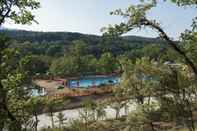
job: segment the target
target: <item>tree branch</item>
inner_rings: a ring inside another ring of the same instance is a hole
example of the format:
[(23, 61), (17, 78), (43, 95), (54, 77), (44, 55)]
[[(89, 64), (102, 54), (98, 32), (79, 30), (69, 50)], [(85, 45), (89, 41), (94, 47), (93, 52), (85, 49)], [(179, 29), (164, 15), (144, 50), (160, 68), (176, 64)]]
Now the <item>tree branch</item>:
[(160, 37), (165, 40), (168, 44), (170, 46), (177, 52), (182, 56), (187, 64), (188, 65), (191, 67), (196, 76), (197, 76), (197, 67), (195, 67), (195, 65), (189, 58), (184, 51), (181, 50), (174, 41), (172, 41), (164, 31), (163, 29), (159, 27), (160, 26), (151, 21), (145, 18), (144, 18), (142, 19), (141, 20), (141, 25), (148, 26), (156, 30), (160, 33)]
[[(4, 22), (5, 18), (8, 17), (10, 12), (11, 12), (12, 6), (18, 3), (18, 0), (14, 0), (10, 1), (5, 1), (4, 5), (7, 7), (3, 8), (2, 9), (0, 15), (1, 16), (0, 21), (0, 28), (1, 26)], [(6, 14), (3, 13), (4, 11), (5, 13)]]

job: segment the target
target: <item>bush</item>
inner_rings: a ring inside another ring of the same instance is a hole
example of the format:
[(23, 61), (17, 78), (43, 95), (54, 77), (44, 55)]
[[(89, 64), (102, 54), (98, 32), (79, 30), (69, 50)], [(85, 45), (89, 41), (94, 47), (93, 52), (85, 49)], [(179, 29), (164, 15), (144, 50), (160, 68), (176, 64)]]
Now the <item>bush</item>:
[(60, 86), (56, 89), (64, 89), (64, 86)]

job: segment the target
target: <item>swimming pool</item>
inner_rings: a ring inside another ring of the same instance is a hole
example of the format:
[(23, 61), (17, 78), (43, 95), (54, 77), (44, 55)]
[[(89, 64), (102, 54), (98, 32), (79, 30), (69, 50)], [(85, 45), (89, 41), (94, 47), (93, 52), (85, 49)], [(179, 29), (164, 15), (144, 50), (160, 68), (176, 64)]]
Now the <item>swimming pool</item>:
[(103, 85), (113, 85), (119, 83), (120, 79), (120, 77), (116, 76), (85, 76), (87, 77), (82, 77), (79, 79), (70, 79), (68, 82), (68, 86), (71, 88), (84, 88), (97, 87)]

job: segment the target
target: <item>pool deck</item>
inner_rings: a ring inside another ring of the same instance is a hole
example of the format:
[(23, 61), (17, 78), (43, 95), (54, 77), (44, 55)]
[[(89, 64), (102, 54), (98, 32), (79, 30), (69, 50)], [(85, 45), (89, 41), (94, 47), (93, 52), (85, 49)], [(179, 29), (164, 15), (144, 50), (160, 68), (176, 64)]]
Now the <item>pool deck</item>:
[[(80, 88), (70, 88), (64, 85), (62, 85), (62, 81), (68, 81), (65, 79), (47, 80), (44, 80), (38, 79), (34, 81), (35, 84), (42, 88), (44, 88), (47, 93), (47, 96), (52, 97), (59, 98), (67, 96), (73, 97), (82, 96), (89, 96), (94, 94), (98, 95), (97, 94), (109, 93), (112, 92), (112, 85), (109, 85), (97, 88), (98, 87), (84, 88), (86, 89)], [(65, 87), (61, 89), (57, 89), (60, 87)]]

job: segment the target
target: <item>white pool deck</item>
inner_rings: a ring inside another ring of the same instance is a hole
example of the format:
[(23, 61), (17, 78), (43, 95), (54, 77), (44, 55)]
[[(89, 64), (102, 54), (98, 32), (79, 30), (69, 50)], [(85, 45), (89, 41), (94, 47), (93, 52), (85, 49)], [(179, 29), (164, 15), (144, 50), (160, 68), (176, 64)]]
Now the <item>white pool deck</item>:
[[(67, 110), (61, 111), (64, 115), (64, 118), (68, 120), (65, 121), (65, 124), (69, 124), (70, 121), (77, 119), (79, 119), (80, 115), (80, 110), (81, 112), (82, 108), (78, 108), (78, 109)], [(46, 114), (43, 114), (38, 116), (39, 121), (38, 125), (38, 129), (40, 129), (44, 127), (46, 128), (47, 127), (51, 127), (51, 121), (50, 117)], [(106, 113), (106, 117), (104, 118), (115, 118), (115, 115), (116, 113), (114, 109), (109, 107), (109, 106), (105, 109)], [(128, 112), (130, 112), (136, 109), (136, 104), (130, 104), (128, 107)], [(54, 116), (55, 126), (58, 126), (58, 120), (56, 116), (57, 116), (59, 112), (56, 112), (55, 114), (54, 112)], [(126, 115), (127, 113), (123, 107), (120, 111), (120, 116)]]

